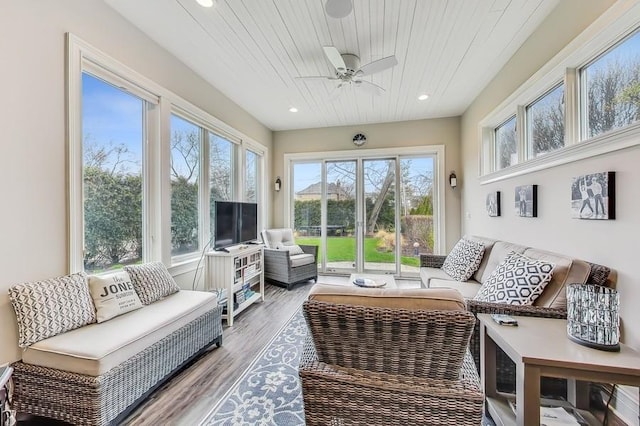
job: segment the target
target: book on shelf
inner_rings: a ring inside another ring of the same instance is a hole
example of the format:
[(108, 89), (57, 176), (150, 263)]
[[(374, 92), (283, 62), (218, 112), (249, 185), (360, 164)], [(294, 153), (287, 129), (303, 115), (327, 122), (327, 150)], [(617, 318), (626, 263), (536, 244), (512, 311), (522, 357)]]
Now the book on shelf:
[[(541, 398), (540, 407), (540, 426), (584, 426), (589, 424), (582, 416), (568, 401), (551, 399)], [(515, 415), (516, 413), (516, 403), (515, 399), (508, 399), (508, 403)]]

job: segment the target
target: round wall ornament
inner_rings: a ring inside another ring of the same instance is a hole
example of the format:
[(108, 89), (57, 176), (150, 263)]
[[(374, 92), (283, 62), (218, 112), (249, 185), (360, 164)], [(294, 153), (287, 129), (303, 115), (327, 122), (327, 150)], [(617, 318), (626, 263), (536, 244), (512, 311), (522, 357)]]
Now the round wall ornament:
[(353, 137), (353, 144), (359, 147), (365, 144), (366, 142), (366, 136), (360, 132)]

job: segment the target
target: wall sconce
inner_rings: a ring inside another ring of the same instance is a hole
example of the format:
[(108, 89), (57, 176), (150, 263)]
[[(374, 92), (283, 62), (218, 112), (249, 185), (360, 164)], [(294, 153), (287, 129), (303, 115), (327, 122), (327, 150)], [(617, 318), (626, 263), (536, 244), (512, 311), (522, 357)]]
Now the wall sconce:
[(452, 171), (449, 176), (450, 186), (454, 189), (456, 188), (457, 184), (457, 178), (455, 172)]
[(278, 176), (275, 181), (275, 185), (274, 188), (276, 192), (279, 192), (281, 189), (282, 183), (280, 177)]

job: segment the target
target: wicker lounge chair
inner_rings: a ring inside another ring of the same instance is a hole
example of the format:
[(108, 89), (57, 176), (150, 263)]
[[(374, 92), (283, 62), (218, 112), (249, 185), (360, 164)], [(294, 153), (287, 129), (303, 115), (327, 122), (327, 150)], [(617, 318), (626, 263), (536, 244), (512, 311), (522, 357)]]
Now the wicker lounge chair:
[[(284, 228), (280, 229), (270, 229), (262, 231), (262, 238), (265, 245), (264, 252), (264, 274), (265, 280), (280, 286), (290, 289), (294, 284), (308, 281), (312, 279), (317, 282), (318, 269), (317, 268), (317, 246), (311, 245), (296, 245), (293, 238), (293, 231), (289, 228)], [(303, 253), (297, 253), (291, 250), (299, 247)]]
[[(484, 395), (467, 345), (475, 322), (473, 315), (465, 310), (461, 296), (454, 290), (446, 290), (445, 294), (454, 294), (454, 309), (426, 309), (419, 293), (428, 299), (430, 294), (443, 294), (442, 290), (366, 289), (317, 284), (312, 289), (310, 299), (302, 304), (309, 331), (299, 368), (302, 385), (306, 425), (397, 425), (418, 424), (441, 425), (481, 425)], [(326, 289), (331, 287), (338, 293), (346, 291), (345, 303), (327, 302)], [(390, 307), (360, 305), (367, 291), (371, 292), (371, 303)], [(408, 301), (407, 308), (398, 308)]]

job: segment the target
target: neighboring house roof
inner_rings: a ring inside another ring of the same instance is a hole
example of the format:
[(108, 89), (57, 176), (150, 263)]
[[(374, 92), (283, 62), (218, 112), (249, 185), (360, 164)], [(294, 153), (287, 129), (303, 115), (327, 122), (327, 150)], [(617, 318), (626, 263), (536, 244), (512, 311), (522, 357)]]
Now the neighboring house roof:
[[(331, 195), (335, 194), (341, 197), (347, 197), (350, 195), (341, 186), (339, 182), (335, 183), (327, 183), (327, 194)], [(320, 195), (322, 187), (321, 181), (310, 185), (302, 190), (297, 192), (296, 195)]]

